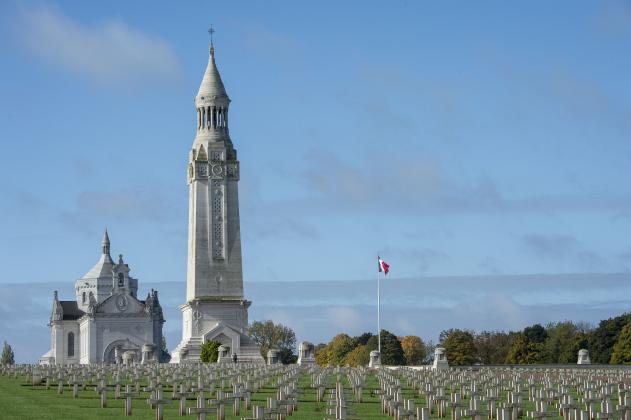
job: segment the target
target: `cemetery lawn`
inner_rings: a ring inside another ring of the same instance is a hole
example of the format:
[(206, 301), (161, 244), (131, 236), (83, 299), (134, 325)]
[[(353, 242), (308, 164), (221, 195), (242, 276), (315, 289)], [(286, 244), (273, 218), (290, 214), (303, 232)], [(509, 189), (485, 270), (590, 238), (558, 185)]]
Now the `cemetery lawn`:
[[(62, 395), (58, 394), (56, 385), (47, 390), (44, 386), (33, 386), (22, 377), (17, 378), (0, 376), (0, 419), (87, 419), (124, 418), (124, 399), (115, 400), (113, 391), (108, 393), (107, 408), (101, 408), (99, 396), (93, 389), (80, 390), (78, 399), (73, 399), (71, 386), (66, 386)], [(302, 373), (299, 383), (302, 392), (299, 399), (298, 410), (288, 419), (303, 420), (321, 420), (326, 417), (326, 403), (317, 403), (315, 390), (310, 388), (310, 376)], [(366, 389), (363, 404), (352, 403), (352, 407), (356, 414), (356, 418), (363, 420), (384, 420), (389, 418), (381, 413), (381, 408), (378, 396), (370, 396), (370, 390)], [(134, 398), (132, 415), (129, 419), (155, 419), (155, 413), (146, 402), (149, 393), (143, 392), (141, 396)], [(268, 396), (275, 396), (275, 388), (264, 388), (252, 396), (252, 404), (265, 406), (265, 401)], [(178, 400), (164, 407), (164, 419), (180, 418), (178, 411)], [(242, 407), (240, 416), (232, 415), (232, 405), (226, 405), (226, 420), (235, 420), (252, 415)], [(377, 389), (379, 384), (372, 374), (368, 379), (367, 387)], [(189, 399), (187, 406), (195, 407), (195, 399)], [(165, 397), (170, 397), (170, 388), (165, 388)], [(207, 415), (207, 419), (216, 419), (216, 415)], [(184, 418), (195, 419), (195, 415), (188, 415)], [(349, 387), (346, 392), (353, 395)]]
[[(93, 386), (79, 392), (79, 398), (73, 399), (71, 386), (65, 385), (63, 394), (58, 394), (57, 386), (53, 384), (48, 391), (45, 386), (32, 386), (24, 376), (16, 377), (0, 376), (0, 419), (81, 419), (124, 418), (124, 399), (115, 399), (113, 391), (108, 392), (107, 408), (101, 408), (99, 395), (95, 392)], [(392, 418), (381, 413), (380, 398), (373, 392), (379, 389), (379, 384), (375, 375), (371, 373), (367, 375), (362, 403), (354, 402), (348, 381), (344, 375), (342, 382), (351, 401), (350, 418), (362, 420), (384, 420)], [(327, 403), (317, 401), (316, 390), (310, 387), (311, 381), (309, 373), (301, 372), (297, 386), (301, 389), (297, 411), (287, 420), (321, 420), (330, 416), (326, 415)], [(134, 397), (133, 402), (132, 419), (155, 419), (155, 411), (147, 405), (148, 392), (142, 392), (140, 396)], [(252, 396), (252, 405), (265, 406), (267, 397), (277, 396), (275, 388), (265, 386)], [(180, 418), (178, 410), (179, 401), (173, 401), (164, 408), (164, 419)], [(251, 416), (251, 411), (246, 411), (242, 401), (241, 415), (233, 416), (231, 403), (225, 406), (226, 420), (235, 420)], [(404, 385), (402, 391), (405, 397), (414, 400), (415, 404), (425, 406), (425, 398)], [(335, 375), (331, 375), (325, 397), (325, 401), (335, 385)], [(524, 404), (525, 411), (534, 410), (534, 404), (525, 399)], [(171, 388), (167, 385), (164, 390), (164, 397), (170, 400)], [(187, 407), (195, 407), (196, 401), (192, 398), (187, 401)], [(216, 420), (216, 414), (209, 414), (206, 418), (210, 420)], [(195, 419), (195, 415), (188, 415), (184, 418)], [(447, 408), (446, 418), (450, 418), (450, 412)], [(549, 417), (549, 419), (562, 419), (562, 417)], [(507, 396), (503, 393), (503, 401)], [(554, 408), (550, 407), (550, 411), (554, 412)]]

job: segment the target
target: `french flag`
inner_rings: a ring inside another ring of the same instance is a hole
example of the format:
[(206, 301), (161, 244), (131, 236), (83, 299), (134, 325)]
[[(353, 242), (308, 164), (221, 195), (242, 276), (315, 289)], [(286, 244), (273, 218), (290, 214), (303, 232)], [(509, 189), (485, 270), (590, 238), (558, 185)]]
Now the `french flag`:
[(378, 262), (379, 272), (383, 272), (385, 276), (386, 275), (389, 273), (389, 264), (388, 264), (383, 260), (379, 257), (378, 258)]

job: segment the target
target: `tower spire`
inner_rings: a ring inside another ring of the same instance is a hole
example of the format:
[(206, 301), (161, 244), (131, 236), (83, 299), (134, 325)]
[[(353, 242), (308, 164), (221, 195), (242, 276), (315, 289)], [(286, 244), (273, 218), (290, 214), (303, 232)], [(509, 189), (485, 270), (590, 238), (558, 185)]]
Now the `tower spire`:
[(208, 30), (210, 40), (208, 62), (197, 94), (195, 98), (195, 104), (197, 116), (196, 120), (197, 124), (197, 138), (212, 139), (215, 141), (223, 141), (231, 145), (228, 126), (228, 115), (230, 100), (223, 83), (215, 61), (215, 54), (213, 35), (215, 31), (212, 24)]

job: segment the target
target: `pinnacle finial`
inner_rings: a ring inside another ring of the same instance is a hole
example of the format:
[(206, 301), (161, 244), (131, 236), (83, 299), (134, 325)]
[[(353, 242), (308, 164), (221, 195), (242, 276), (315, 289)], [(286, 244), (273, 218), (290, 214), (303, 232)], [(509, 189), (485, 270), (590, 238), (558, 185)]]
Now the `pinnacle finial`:
[(105, 254), (109, 255), (110, 251), (110, 241), (107, 229), (106, 227), (102, 241), (102, 248), (103, 254)]
[(216, 31), (214, 29), (212, 24), (211, 23), (209, 30), (208, 28), (208, 32), (210, 36), (210, 42), (209, 51), (210, 55), (214, 57), (214, 50), (213, 35)]

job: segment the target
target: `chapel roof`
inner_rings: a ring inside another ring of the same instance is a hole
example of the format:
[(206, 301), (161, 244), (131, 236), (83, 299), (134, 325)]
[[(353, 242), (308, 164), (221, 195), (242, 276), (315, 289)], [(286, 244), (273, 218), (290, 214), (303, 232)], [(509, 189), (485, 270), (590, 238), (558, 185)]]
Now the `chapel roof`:
[(102, 241), (102, 253), (99, 260), (82, 278), (85, 279), (93, 279), (103, 277), (112, 277), (112, 270), (114, 263), (110, 255), (110, 242), (107, 230), (106, 229)]
[(86, 313), (79, 308), (77, 303), (74, 299), (73, 301), (59, 301), (62, 307), (63, 313), (63, 320), (76, 320), (82, 317)]

